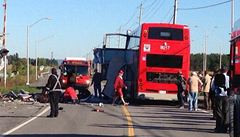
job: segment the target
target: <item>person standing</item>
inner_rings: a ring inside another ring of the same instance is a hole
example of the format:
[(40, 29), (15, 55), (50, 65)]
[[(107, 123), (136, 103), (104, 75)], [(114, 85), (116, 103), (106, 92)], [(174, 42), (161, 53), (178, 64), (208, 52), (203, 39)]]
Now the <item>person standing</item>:
[(203, 87), (204, 99), (204, 104), (206, 109), (209, 110), (211, 109), (211, 99), (209, 98), (209, 94), (211, 83), (211, 78), (212, 78), (208, 73), (207, 71), (204, 72), (205, 74)]
[[(0, 72), (4, 67), (4, 57), (7, 56), (7, 55), (9, 51), (10, 50), (8, 50), (4, 48), (3, 47), (0, 51)], [(1, 79), (0, 78), (0, 80), (1, 80)]]
[(177, 81), (178, 92), (177, 95), (179, 104), (179, 108), (182, 109), (184, 108), (184, 97), (186, 89), (186, 81), (182, 74), (182, 72), (178, 72)]
[(221, 71), (222, 70), (219, 69), (215, 70), (213, 76), (212, 77), (210, 89), (209, 96), (210, 100), (211, 98), (212, 105), (211, 105), (213, 112), (213, 117), (209, 119), (212, 120), (216, 120), (216, 108), (215, 101), (216, 103), (215, 98), (216, 98), (215, 95), (216, 97), (215, 90), (215, 86), (214, 81), (216, 80), (214, 80), (216, 75), (221, 73)]
[(95, 69), (94, 74), (93, 76), (91, 85), (94, 85), (94, 93), (95, 97), (96, 97), (100, 96), (98, 97), (102, 98), (101, 85), (102, 78), (101, 73), (98, 72), (97, 69)]
[(202, 83), (198, 76), (197, 77), (197, 73), (196, 72), (192, 72), (191, 76), (188, 81), (190, 89), (189, 92), (189, 111), (193, 111), (193, 108), (195, 112), (196, 111), (198, 110), (198, 90), (199, 84), (202, 85)]
[(112, 105), (114, 105), (116, 100), (120, 97), (120, 98), (124, 105), (128, 105), (130, 103), (125, 102), (124, 98), (123, 97), (122, 87), (123, 88), (127, 89), (127, 86), (124, 84), (123, 77), (124, 72), (121, 70), (120, 69), (118, 76), (116, 77), (114, 85), (115, 95), (114, 94)]
[(49, 97), (50, 109), (50, 113), (47, 117), (53, 118), (51, 117), (57, 117), (58, 115), (58, 111), (59, 107), (58, 106), (61, 93), (61, 84), (59, 78), (57, 74), (57, 72), (56, 68), (52, 68), (51, 71), (52, 74), (49, 77), (46, 85), (46, 89), (49, 93), (48, 92)]
[(227, 74), (227, 70), (224, 66), (221, 70), (221, 73), (215, 75), (214, 81), (215, 93), (215, 97), (216, 115), (216, 125), (215, 132), (220, 133), (227, 133), (228, 123), (229, 125), (228, 121), (229, 103), (228, 97), (229, 85), (229, 77)]

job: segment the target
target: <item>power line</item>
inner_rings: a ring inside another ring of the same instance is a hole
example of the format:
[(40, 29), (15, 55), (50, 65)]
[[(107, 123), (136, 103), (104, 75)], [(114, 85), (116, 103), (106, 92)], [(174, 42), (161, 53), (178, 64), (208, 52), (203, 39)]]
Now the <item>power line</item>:
[(150, 13), (148, 12), (151, 12), (151, 10), (155, 4), (157, 1), (158, 3), (158, 0), (154, 0), (150, 5), (145, 6), (146, 11), (144, 11), (145, 16), (146, 15)]
[[(170, 7), (168, 11), (163, 18), (163, 22), (166, 18), (167, 21), (167, 18), (172, 10), (173, 10), (173, 7), (171, 7), (171, 9)], [(172, 18), (172, 17), (171, 16), (171, 18)]]
[[(146, 16), (144, 18), (147, 20), (153, 17), (157, 12), (157, 10), (158, 12), (160, 8), (164, 3), (166, 1), (157, 1), (159, 2), (155, 4), (155, 8), (154, 6), (151, 11), (150, 10), (149, 14), (146, 15), (145, 13)], [(150, 15), (150, 13), (151, 13), (151, 14)]]
[(168, 23), (171, 23), (172, 19), (173, 21), (174, 16), (175, 15), (172, 15)]
[(127, 26), (130, 22), (137, 14), (138, 9), (136, 7), (135, 11), (126, 23), (122, 25), (122, 27)]
[(209, 5), (205, 6), (198, 7), (190, 8), (178, 8), (178, 10), (195, 10), (208, 8), (218, 6), (232, 1), (233, 0), (230, 0), (222, 2)]

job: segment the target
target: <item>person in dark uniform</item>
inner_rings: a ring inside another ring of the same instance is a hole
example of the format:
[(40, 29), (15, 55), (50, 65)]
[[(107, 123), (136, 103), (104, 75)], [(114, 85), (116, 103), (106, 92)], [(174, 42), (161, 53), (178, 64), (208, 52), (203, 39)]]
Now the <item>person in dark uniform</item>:
[(52, 74), (49, 77), (46, 85), (46, 89), (49, 93), (48, 96), (49, 94), (50, 109), (51, 107), (50, 114), (46, 117), (57, 117), (58, 115), (58, 111), (59, 107), (58, 106), (61, 93), (61, 84), (59, 78), (57, 74), (57, 70), (54, 68), (52, 68), (51, 71)]
[(228, 123), (229, 103), (228, 99), (229, 83), (229, 77), (227, 74), (227, 69), (224, 67), (223, 67), (220, 74), (216, 74), (215, 77), (214, 81), (215, 93), (215, 97), (216, 115), (216, 125), (215, 132), (220, 133), (227, 133)]
[(95, 71), (93, 72), (95, 72), (93, 76), (91, 85), (94, 85), (94, 93), (95, 97), (98, 97), (98, 94), (101, 99), (102, 97), (101, 86), (101, 82), (102, 78), (101, 77), (101, 73), (99, 73), (95, 68)]
[(183, 76), (181, 71), (178, 72), (177, 80), (178, 94), (177, 95), (179, 104), (179, 108), (182, 109), (184, 108), (184, 99), (186, 88), (186, 81), (184, 77)]

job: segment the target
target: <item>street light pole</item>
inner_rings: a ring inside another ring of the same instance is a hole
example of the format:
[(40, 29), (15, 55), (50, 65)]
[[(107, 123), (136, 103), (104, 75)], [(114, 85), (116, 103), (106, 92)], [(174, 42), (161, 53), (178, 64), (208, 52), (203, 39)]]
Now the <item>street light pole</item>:
[[(204, 32), (204, 47), (203, 51), (204, 49), (203, 54), (203, 67), (202, 65), (203, 69), (203, 72), (207, 70), (207, 40), (209, 32), (209, 31), (204, 28), (202, 28)], [(196, 28), (200, 28), (200, 27), (196, 25), (197, 26), (193, 26)], [(218, 28), (216, 27), (218, 26), (214, 26), (214, 29)]]
[(38, 20), (37, 21), (30, 25), (27, 25), (27, 47), (26, 45), (27, 49), (27, 80), (26, 85), (27, 85), (31, 84), (29, 82), (29, 32), (30, 28), (34, 26), (36, 24), (43, 20), (50, 20), (50, 18), (42, 18)]
[(38, 78), (38, 46), (40, 45), (40, 41), (41, 42), (48, 39), (52, 37), (54, 37), (54, 35), (50, 35), (50, 36), (44, 38), (40, 40), (36, 41), (36, 44), (35, 51), (36, 49), (35, 54), (36, 61), (35, 66), (35, 71), (36, 75), (35, 73), (36, 77), (36, 81)]
[(29, 85), (29, 26), (27, 26), (27, 80), (26, 85)]
[(38, 67), (37, 69), (38, 65), (38, 55), (37, 54), (38, 42), (36, 40), (35, 45), (36, 43), (35, 52), (36, 59), (35, 62), (36, 60), (35, 65), (35, 67), (36, 71), (35, 69), (36, 75), (35, 73), (36, 79), (37, 81), (38, 77)]

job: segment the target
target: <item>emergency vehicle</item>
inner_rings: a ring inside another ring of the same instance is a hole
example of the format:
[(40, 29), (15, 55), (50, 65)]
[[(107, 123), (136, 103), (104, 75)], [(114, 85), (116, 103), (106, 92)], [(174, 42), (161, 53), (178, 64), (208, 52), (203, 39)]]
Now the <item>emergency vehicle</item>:
[[(94, 49), (94, 63), (101, 68), (103, 77), (108, 81), (103, 91), (106, 96), (111, 97), (114, 93), (112, 86), (115, 78), (117, 75), (119, 70), (124, 70), (124, 80), (128, 87), (128, 91), (124, 94), (133, 99), (138, 98), (142, 99), (161, 100), (177, 100), (177, 76), (180, 71), (187, 80), (188, 78), (190, 67), (190, 35), (189, 28), (185, 25), (161, 23), (145, 23), (132, 32), (128, 31), (127, 34), (122, 34), (116, 33), (106, 34), (106, 39), (105, 37), (103, 48)], [(125, 37), (125, 47), (120, 48), (107, 45), (108, 37), (116, 35)]]
[[(230, 114), (232, 114), (230, 122), (230, 136), (232, 136), (236, 137), (240, 135), (240, 18), (235, 22), (233, 32), (231, 33), (230, 50), (230, 74), (231, 88), (235, 93), (233, 94), (237, 95), (234, 97), (234, 101), (233, 114), (231, 113), (232, 109), (231, 111), (232, 108), (230, 107)], [(232, 104), (229, 105), (231, 106)], [(231, 97), (230, 99), (232, 99)], [(231, 103), (231, 101), (229, 102)]]
[(74, 57), (66, 57), (63, 61), (60, 67), (61, 71), (61, 75), (60, 79), (62, 80), (63, 86), (65, 89), (67, 86), (67, 84), (71, 84), (74, 85), (75, 88), (80, 89), (85, 89), (89, 87), (90, 85), (90, 63), (86, 58)]

